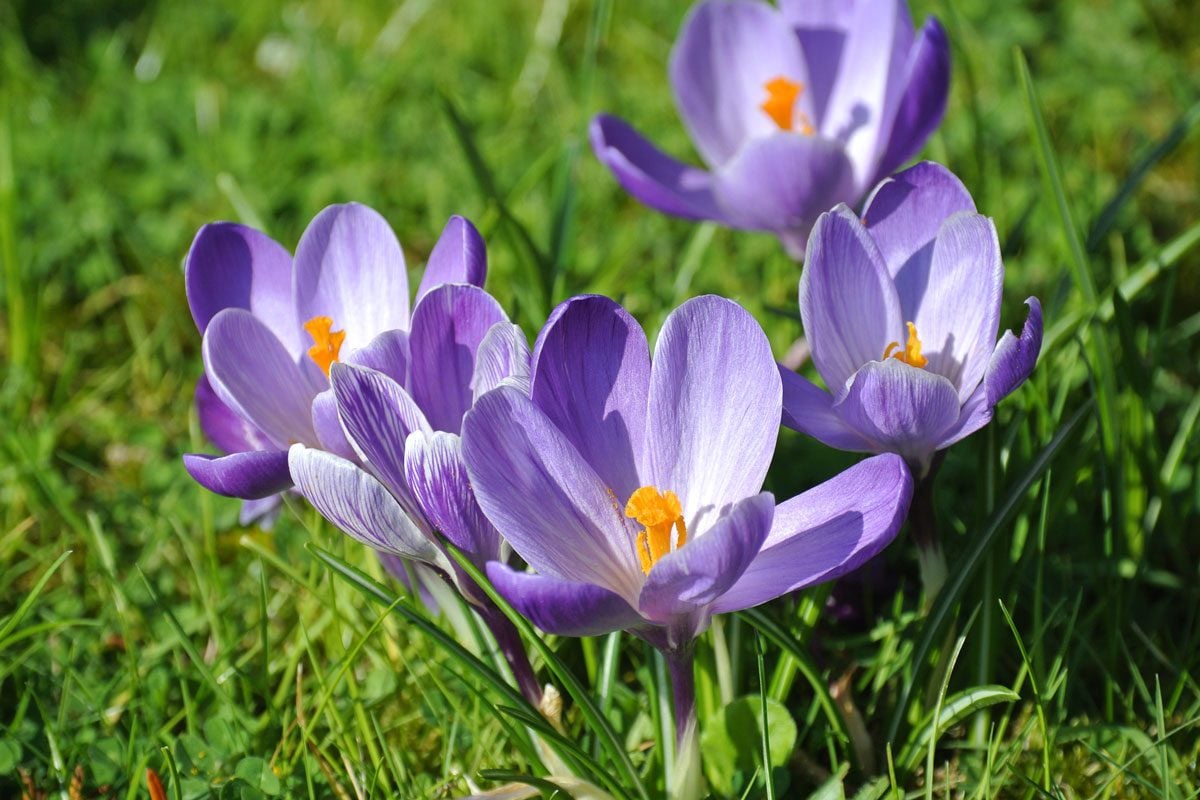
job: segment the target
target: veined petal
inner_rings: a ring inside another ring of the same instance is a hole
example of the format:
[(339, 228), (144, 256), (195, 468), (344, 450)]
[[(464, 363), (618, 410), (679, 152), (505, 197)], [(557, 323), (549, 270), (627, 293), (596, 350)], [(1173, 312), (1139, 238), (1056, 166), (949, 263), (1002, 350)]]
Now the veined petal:
[(778, 438), (782, 404), (781, 379), (764, 332), (751, 315), (735, 302), (712, 295), (691, 299), (670, 314), (659, 335), (651, 370), (643, 472), (651, 477), (646, 483), (675, 492), (681, 501), (690, 536), (700, 536), (730, 504), (759, 493)]
[(386, 375), (402, 387), (407, 385), (410, 359), (409, 334), (407, 330), (391, 330), (379, 334), (365, 346), (348, 354), (343, 362), (368, 368)]
[(531, 390), (531, 352), (524, 333), (518, 325), (506, 322), (494, 324), (480, 343), (476, 353), (475, 367), (471, 382), (472, 395), (474, 400), (505, 382), (528, 395)]
[(713, 199), (711, 174), (702, 169), (685, 164), (663, 153), (623, 120), (604, 114), (594, 117), (589, 129), (590, 142), (597, 159), (607, 167), (625, 190), (646, 205), (661, 212), (688, 219), (720, 220), (722, 216)]
[(404, 511), (384, 486), (369, 473), (346, 460), (327, 452), (296, 445), (289, 450), (289, 467), (297, 488), (312, 505), (328, 520), (353, 538), (375, 549), (449, 568), (444, 556), (433, 543)]
[(292, 297), (292, 258), (286, 249), (265, 234), (238, 223), (218, 222), (203, 226), (196, 235), (185, 261), (185, 281), (189, 305), (198, 329), (203, 333), (214, 315), (227, 308), (240, 308), (251, 312), (270, 329), (293, 357), (298, 358), (304, 351), (302, 334)]
[(945, 33), (937, 19), (931, 16), (926, 22), (909, 54), (906, 68), (903, 92), (891, 123), (890, 134), (880, 141), (880, 156), (876, 176), (880, 179), (890, 174), (919, 151), (941, 122), (946, 106), (950, 83), (951, 65), (950, 47)]
[(316, 443), (311, 421), (311, 402), (317, 391), (282, 344), (264, 324), (245, 309), (229, 308), (220, 312), (210, 321), (203, 339), (203, 353), (206, 372), (218, 397), (232, 410), (260, 430), (281, 450), (295, 442)]
[(623, 504), (640, 485), (638, 464), (644, 443), (647, 398), (651, 374), (649, 348), (643, 329), (620, 305), (605, 297), (592, 295), (573, 298), (557, 306), (539, 335), (534, 351), (531, 387), (531, 399), (561, 431)]
[(314, 218), (302, 236), (295, 256), (294, 291), (300, 323), (318, 316), (331, 317), (335, 329), (345, 331), (344, 350), (351, 351), (363, 346), (382, 331), (408, 328), (409, 318), (408, 284), (403, 253), (392, 229), (378, 212), (356, 203), (329, 206)]
[(780, 366), (783, 390), (783, 408), (782, 421), (784, 425), (814, 438), (831, 447), (854, 452), (873, 452), (875, 446), (843, 421), (832, 409), (834, 398), (827, 392), (791, 370)]
[(500, 556), (500, 535), (478, 506), (462, 458), (461, 438), (451, 433), (414, 431), (407, 439), (405, 446), (405, 474), (407, 483), (427, 519), (435, 530), (445, 535), (454, 545), (474, 557), (479, 566)]
[(660, 559), (649, 572), (639, 598), (639, 611), (648, 618), (664, 624), (676, 616), (702, 610), (722, 596), (742, 575), (758, 553), (771, 528), (775, 505), (773, 495), (764, 492), (735, 503), (707, 532)]
[(1025, 302), (1028, 307), (1028, 315), (1019, 337), (1008, 331), (1002, 336), (989, 361), (984, 379), (989, 405), (993, 406), (1021, 385), (1032, 372), (1040, 353), (1043, 336), (1043, 316), (1040, 301), (1035, 297), (1028, 297)]
[(323, 449), (351, 461), (357, 460), (357, 454), (344, 433), (338, 412), (336, 399), (332, 389), (326, 389), (315, 397), (312, 404), (312, 420), (317, 439)]
[(569, 441), (528, 398), (510, 387), (501, 387), (481, 397), (463, 421), (463, 455), (479, 506), (521, 557), (543, 575), (602, 586), (633, 602), (644, 580), (633, 547), (638, 532), (626, 518), (621, 504)]
[(415, 299), (416, 305), (431, 290), (439, 285), (453, 283), (465, 283), (482, 287), (486, 279), (487, 265), (486, 247), (482, 236), (470, 221), (460, 215), (452, 215), (430, 254)]
[(497, 561), (487, 564), (487, 574), (498, 592), (518, 611), (546, 633), (570, 636), (592, 636), (635, 627), (645, 622), (640, 615), (619, 595), (602, 587), (587, 583), (574, 582), (551, 576), (517, 571)]
[[(749, 139), (769, 135), (778, 130), (776, 122), (760, 107), (767, 97), (766, 84), (779, 76), (802, 86), (808, 82), (806, 65), (797, 38), (781, 14), (770, 5), (752, 0), (707, 0), (693, 7), (671, 52), (669, 71), (679, 111), (698, 151), (709, 165), (715, 168), (729, 161)], [(796, 102), (797, 111), (812, 116), (811, 99), (802, 92)]]
[(989, 423), (993, 416), (994, 405), (988, 403), (987, 399), (986, 382), (978, 384), (976, 389), (961, 407), (958, 421), (942, 434), (937, 450), (944, 449), (968, 436)]
[(865, 460), (825, 482), (781, 504), (776, 508), (770, 533), (757, 556), (740, 578), (714, 605), (714, 613), (731, 612), (758, 605), (795, 590), (839, 577), (857, 568), (884, 549), (900, 529), (907, 514), (913, 486), (912, 474), (901, 458), (890, 453)]
[(227, 406), (217, 395), (206, 375), (202, 374), (197, 383), (195, 393), (195, 401), (200, 427), (206, 438), (220, 450), (226, 453), (232, 453), (254, 450), (272, 449), (269, 439), (260, 431)]
[(200, 454), (186, 454), (183, 458), (185, 468), (194, 479), (208, 490), (220, 495), (245, 499), (258, 499), (271, 496), (290, 487), (292, 483), (287, 467), (287, 452), (278, 450), (256, 450), (217, 457)]
[(800, 314), (816, 368), (835, 397), (862, 364), (880, 358), (890, 342), (896, 340), (904, 330), (895, 289), (876, 245), (862, 224), (846, 206), (842, 205), (820, 216), (809, 240), (805, 267), (800, 278)]
[(414, 310), (410, 335), (412, 395), (434, 429), (457, 433), (460, 429), (463, 415), (473, 402), (471, 387), (477, 350), (483, 338), (494, 324), (507, 321), (507, 316), (494, 298), (482, 289), (468, 284), (444, 284), (431, 290)]

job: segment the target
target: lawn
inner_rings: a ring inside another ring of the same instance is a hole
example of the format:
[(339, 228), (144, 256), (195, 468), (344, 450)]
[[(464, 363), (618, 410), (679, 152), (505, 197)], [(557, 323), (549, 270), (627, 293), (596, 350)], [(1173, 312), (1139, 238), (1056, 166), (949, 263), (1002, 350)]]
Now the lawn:
[[(327, 204), (356, 200), (380, 210), (401, 238), (413, 284), (449, 214), (470, 217), (488, 242), (488, 289), (532, 336), (558, 302), (582, 292), (613, 296), (653, 333), (681, 301), (710, 292), (736, 299), (760, 321), (780, 359), (802, 334), (797, 309), (798, 266), (772, 237), (664, 217), (627, 196), (588, 148), (587, 123), (599, 110), (621, 114), (673, 154), (695, 158), (666, 81), (667, 58), (686, 3), (531, 0), (230, 2), (10, 2), (0, 6), (0, 750), (0, 796), (145, 798), (149, 768), (173, 797), (453, 798), (548, 770), (522, 713), (496, 683), (496, 658), (472, 615), (452, 602), (434, 616), (388, 579), (373, 556), (293, 496), (272, 528), (238, 525), (238, 502), (205, 492), (183, 470), (181, 454), (207, 451), (192, 404), (202, 342), (188, 312), (181, 263), (199, 226), (216, 219), (245, 221), (292, 248), (309, 220)], [(921, 0), (912, 16), (938, 15), (952, 40), (954, 68), (949, 110), (922, 156), (950, 166), (998, 228), (1006, 264), (1003, 328), (1020, 327), (1029, 294), (1045, 305), (1046, 339), (1034, 377), (1000, 406), (991, 425), (948, 451), (934, 499), (949, 575), (935, 602), (923, 602), (916, 551), (906, 531), (856, 578), (813, 588), (723, 620), (699, 641), (697, 683), (705, 771), (715, 797), (1185, 798), (1200, 795), (1200, 435), (1200, 16), (1169, 0)], [(534, 666), (564, 693), (564, 734), (618, 795), (661, 797), (668, 688), (662, 656), (630, 635), (588, 639), (545, 637)], [(816, 484), (860, 459), (785, 430), (766, 487), (782, 497)]]

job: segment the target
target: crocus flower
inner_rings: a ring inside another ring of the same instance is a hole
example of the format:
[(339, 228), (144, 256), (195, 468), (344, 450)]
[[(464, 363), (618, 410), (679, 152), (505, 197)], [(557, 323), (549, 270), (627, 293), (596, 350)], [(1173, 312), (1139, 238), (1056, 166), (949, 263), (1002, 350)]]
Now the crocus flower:
[(670, 56), (670, 77), (678, 110), (707, 170), (684, 164), (663, 153), (621, 119), (601, 114), (591, 124), (591, 142), (597, 155), (627, 191), (652, 208), (678, 217), (716, 221), (734, 227), (775, 233), (794, 257), (803, 256), (807, 234), (818, 215), (839, 202), (856, 204), (870, 187), (915, 155), (940, 122), (945, 107), (950, 75), (949, 47), (942, 26), (932, 16), (916, 35), (904, 0), (782, 0), (778, 9), (757, 0), (707, 0), (690, 11)]
[(974, 432), (991, 420), (995, 405), (1025, 381), (1037, 361), (1043, 334), (1042, 309), (1036, 297), (1027, 298), (1028, 316), (1019, 336), (1007, 331), (997, 342), (1003, 286), (1003, 265), (994, 223), (976, 212), (973, 201), (961, 182), (943, 166), (925, 161), (883, 182), (873, 194), (861, 219), (843, 205), (823, 214), (814, 227), (800, 284), (800, 314), (816, 368), (829, 391), (785, 369), (783, 423), (838, 449), (875, 453), (890, 452), (904, 456), (918, 479), (928, 474), (935, 453)]
[(233, 223), (213, 223), (199, 230), (186, 259), (186, 286), (192, 315), (203, 336), (205, 373), (198, 385), (196, 401), (202, 429), (226, 456), (185, 455), (186, 468), (199, 483), (218, 494), (259, 501), (252, 511), (292, 484), (287, 463), (287, 447), (297, 442), (351, 455), (335, 415), (327, 376), (332, 363), (342, 360), (396, 372), (408, 367), (410, 335), (421, 350), (425, 338), (437, 336), (445, 306), (460, 289), (441, 291), (440, 285), (455, 282), (483, 285), (487, 261), (481, 237), (469, 221), (453, 216), (430, 256), (417, 296), (417, 309), (426, 304), (426, 312), (410, 317), (408, 282), (402, 250), (389, 226), (377, 212), (359, 204), (327, 207), (307, 226), (293, 258), (280, 244), (253, 228)]
[(690, 644), (714, 615), (758, 605), (785, 593), (848, 572), (882, 549), (893, 538), (907, 508), (913, 481), (900, 458), (888, 455), (868, 459), (829, 481), (779, 505), (762, 486), (779, 434), (782, 384), (764, 332), (740, 305), (711, 295), (691, 300), (667, 317), (652, 360), (643, 330), (619, 305), (603, 297), (584, 296), (560, 304), (540, 334), (534, 350), (530, 395), (504, 385), (478, 399), (464, 420), (464, 458), (480, 507), (534, 572), (517, 571), (496, 560), (486, 570), (498, 591), (544, 632), (578, 636), (628, 629), (664, 651), (672, 664), (677, 698), (677, 732), (682, 733), (690, 715)]

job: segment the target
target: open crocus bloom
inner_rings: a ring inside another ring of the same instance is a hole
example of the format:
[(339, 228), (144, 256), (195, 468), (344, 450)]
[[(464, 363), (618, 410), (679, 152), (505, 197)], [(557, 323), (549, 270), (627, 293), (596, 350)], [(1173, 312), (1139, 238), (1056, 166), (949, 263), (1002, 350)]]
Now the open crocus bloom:
[(869, 188), (917, 153), (942, 119), (949, 85), (950, 63), (948, 42), (938, 21), (931, 17), (916, 36), (904, 0), (782, 0), (779, 10), (757, 0), (707, 0), (690, 12), (670, 57), (670, 77), (681, 116), (708, 172), (666, 156), (621, 119), (601, 114), (591, 124), (591, 141), (596, 154), (628, 192), (656, 210), (684, 218), (714, 220), (733, 227), (774, 232), (795, 258), (803, 256), (807, 234), (818, 215), (839, 202), (856, 204)]
[(951, 172), (939, 165), (925, 161), (880, 184), (871, 198), (861, 220), (843, 205), (821, 216), (814, 228), (800, 285), (800, 313), (815, 365), (830, 392), (784, 369), (784, 423), (833, 447), (853, 451), (898, 453), (906, 459), (919, 479), (927, 473), (935, 453), (979, 429), (991, 419), (995, 405), (1024, 382), (1034, 368), (1041, 346), (1043, 329), (1041, 305), (1035, 297), (1026, 300), (1030, 312), (1019, 336), (1007, 331), (997, 343), (1004, 269), (993, 221), (977, 213), (969, 193)]
[(740, 305), (712, 295), (691, 300), (669, 315), (659, 337), (652, 363), (643, 329), (618, 305), (604, 297), (584, 296), (567, 301), (554, 312), (535, 344), (530, 395), (503, 386), (481, 397), (465, 418), (463, 435), (466, 466), (482, 510), (536, 573), (516, 571), (497, 561), (486, 570), (499, 592), (545, 632), (587, 636), (627, 628), (668, 652), (684, 650), (715, 614), (754, 606), (801, 587), (846, 573), (882, 549), (894, 536), (906, 512), (913, 482), (901, 459), (888, 455), (868, 459), (824, 484), (778, 505), (762, 487), (779, 431), (782, 385), (763, 330)]
[[(293, 258), (283, 247), (258, 230), (230, 222), (205, 225), (196, 236), (186, 260), (186, 286), (192, 315), (203, 336), (205, 374), (197, 388), (197, 405), (203, 430), (226, 455), (218, 457), (190, 453), (183, 458), (187, 469), (200, 484), (219, 494), (263, 502), (292, 485), (286, 450), (297, 442), (352, 456), (334, 412), (328, 372), (338, 360), (370, 366), (402, 380), (410, 373), (435, 373), (457, 308), (496, 305), (481, 289), (487, 268), (482, 238), (467, 220), (453, 216), (432, 252), (418, 292), (416, 309), (410, 317), (408, 281), (401, 247), (387, 223), (376, 211), (356, 203), (326, 207), (308, 226)], [(462, 413), (463, 407), (439, 409), (435, 425)], [(442, 393), (440, 381), (422, 380), (423, 392)]]

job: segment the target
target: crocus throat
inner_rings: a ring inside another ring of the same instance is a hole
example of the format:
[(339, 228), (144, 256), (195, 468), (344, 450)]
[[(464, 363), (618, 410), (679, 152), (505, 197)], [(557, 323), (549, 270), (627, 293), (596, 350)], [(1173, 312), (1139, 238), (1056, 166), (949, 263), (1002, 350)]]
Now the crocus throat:
[(332, 331), (333, 321), (329, 316), (315, 316), (304, 323), (303, 327), (313, 339), (314, 343), (308, 350), (308, 355), (322, 370), (327, 377), (332, 363), (339, 360), (340, 349), (346, 335), (344, 330)]
[(928, 363), (928, 359), (922, 355), (922, 344), (918, 336), (915, 324), (910, 321), (906, 323), (908, 338), (902, 350), (898, 341), (894, 341), (888, 344), (882, 356), (882, 360), (893, 358), (915, 367), (924, 368)]
[(797, 130), (805, 136), (813, 135), (814, 129), (808, 117), (802, 112), (796, 112), (795, 106), (804, 89), (804, 85), (790, 80), (783, 76), (778, 76), (763, 84), (768, 97), (759, 107), (763, 111), (775, 122), (780, 129), (787, 131)]
[[(686, 525), (682, 515), (681, 503), (673, 491), (662, 493), (654, 486), (643, 486), (632, 494), (625, 508), (626, 515), (645, 527), (637, 537), (636, 548), (643, 572), (647, 575), (660, 558), (685, 544), (687, 539)], [(677, 536), (672, 543), (672, 529), (677, 530)]]

